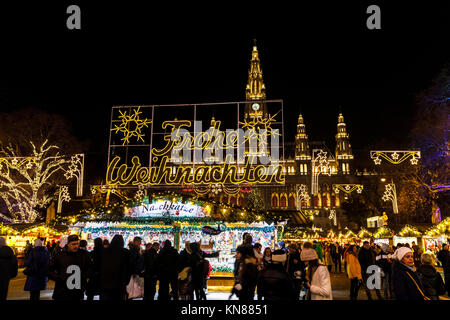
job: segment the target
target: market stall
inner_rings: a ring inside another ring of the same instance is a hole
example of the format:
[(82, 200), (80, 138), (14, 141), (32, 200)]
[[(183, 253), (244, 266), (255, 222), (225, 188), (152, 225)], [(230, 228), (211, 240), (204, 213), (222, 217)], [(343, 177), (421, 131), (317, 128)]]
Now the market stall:
[(185, 221), (181, 222), (174, 220), (172, 224), (166, 224), (156, 221), (128, 222), (119, 222), (95, 221), (83, 223), (78, 223), (71, 227), (72, 231), (79, 232), (82, 239), (88, 240), (88, 250), (93, 248), (93, 241), (97, 237), (111, 241), (112, 237), (117, 234), (122, 235), (126, 244), (132, 241), (134, 237), (138, 236), (143, 239), (142, 245), (144, 249), (146, 243), (163, 242), (168, 239), (181, 250), (187, 240), (191, 243), (196, 242), (200, 244), (202, 250), (208, 253), (219, 252), (218, 258), (208, 258), (213, 269), (211, 275), (232, 275), (234, 269), (235, 253), (237, 246), (242, 243), (243, 234), (246, 232), (252, 235), (254, 242), (259, 242), (264, 247), (273, 247), (275, 240), (275, 226), (262, 222), (253, 223), (199, 222), (191, 222)]
[(397, 235), (393, 237), (393, 242), (394, 246), (395, 246), (400, 243), (404, 244), (408, 243), (411, 247), (413, 242), (417, 245), (419, 245), (418, 238), (421, 237), (421, 233), (416, 228), (412, 226), (407, 225), (402, 228), (402, 229)]
[(50, 226), (43, 223), (23, 223), (19, 224), (3, 224), (0, 229), (1, 231), (1, 235), (5, 237), (7, 245), (13, 249), (18, 259), (19, 267), (23, 265), (24, 261), (24, 252), (28, 241), (32, 245), (37, 238), (43, 239), (44, 244), (54, 241), (58, 241), (62, 235), (67, 234), (68, 230), (67, 226), (60, 225), (56, 226)]
[(378, 245), (385, 244), (386, 244), (390, 246), (395, 233), (392, 230), (385, 226), (381, 227), (377, 230), (377, 231), (373, 233), (374, 241), (375, 244), (380, 244)]
[(446, 219), (431, 228), (431, 229), (427, 230), (422, 238), (422, 242), (424, 251), (429, 251), (435, 254), (438, 252), (444, 243), (448, 243), (450, 234), (450, 218), (446, 218)]

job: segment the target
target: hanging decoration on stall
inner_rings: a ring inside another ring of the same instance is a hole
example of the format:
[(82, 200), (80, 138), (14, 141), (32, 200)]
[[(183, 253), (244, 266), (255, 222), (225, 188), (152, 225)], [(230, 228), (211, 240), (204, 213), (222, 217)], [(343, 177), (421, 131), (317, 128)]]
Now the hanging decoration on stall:
[(219, 224), (217, 228), (218, 229), (207, 226), (203, 226), (201, 230), (202, 230), (203, 233), (211, 235), (216, 235), (220, 234), (223, 230), (221, 230), (221, 226)]
[(332, 187), (336, 194), (342, 191), (347, 194), (349, 194), (356, 190), (357, 193), (362, 193), (364, 187), (360, 184), (333, 184)]
[(421, 157), (420, 151), (414, 150), (399, 150), (385, 151), (379, 150), (381, 151), (370, 151), (370, 156), (374, 161), (375, 165), (380, 165), (383, 159), (387, 160), (389, 163), (397, 165), (403, 162), (409, 158), (412, 165), (417, 165), (418, 161)]

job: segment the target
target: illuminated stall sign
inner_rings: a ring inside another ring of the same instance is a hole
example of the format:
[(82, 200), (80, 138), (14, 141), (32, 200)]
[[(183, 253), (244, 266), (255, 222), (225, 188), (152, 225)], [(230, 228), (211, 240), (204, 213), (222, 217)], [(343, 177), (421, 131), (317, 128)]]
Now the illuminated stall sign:
[(129, 209), (125, 212), (125, 216), (132, 217), (205, 217), (206, 213), (203, 207), (197, 205), (191, 204), (187, 204), (179, 202), (163, 201), (159, 201), (141, 206), (137, 206)]
[[(154, 126), (155, 118), (149, 119), (142, 115), (141, 107), (123, 107), (125, 111), (119, 109), (118, 119), (112, 121), (107, 173), (106, 181), (108, 185), (124, 186), (129, 185), (145, 185), (149, 186), (172, 185), (248, 184), (284, 184), (282, 165), (283, 152), (279, 152), (283, 145), (280, 139), (282, 135), (282, 123), (276, 120), (279, 111), (272, 115), (245, 118), (243, 122), (237, 121), (234, 129), (221, 130), (221, 121), (212, 119), (209, 129), (202, 131), (202, 121), (179, 120), (175, 119), (161, 122), (159, 129)], [(148, 151), (144, 158), (133, 153), (138, 147), (140, 151), (148, 147)], [(147, 114), (153, 116), (155, 106), (148, 106), (153, 112)], [(162, 148), (154, 147), (162, 144)], [(163, 130), (155, 133), (156, 129)]]

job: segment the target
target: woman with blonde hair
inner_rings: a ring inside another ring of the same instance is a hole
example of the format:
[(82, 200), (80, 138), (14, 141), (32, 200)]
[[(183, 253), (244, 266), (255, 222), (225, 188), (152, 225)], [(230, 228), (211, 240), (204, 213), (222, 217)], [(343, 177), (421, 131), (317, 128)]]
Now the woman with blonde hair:
[(424, 253), (420, 259), (421, 265), (417, 270), (417, 274), (424, 288), (424, 292), (426, 296), (430, 297), (431, 300), (439, 300), (439, 295), (445, 294), (445, 288), (444, 283), (441, 276), (434, 267), (435, 263), (435, 260), (432, 254)]

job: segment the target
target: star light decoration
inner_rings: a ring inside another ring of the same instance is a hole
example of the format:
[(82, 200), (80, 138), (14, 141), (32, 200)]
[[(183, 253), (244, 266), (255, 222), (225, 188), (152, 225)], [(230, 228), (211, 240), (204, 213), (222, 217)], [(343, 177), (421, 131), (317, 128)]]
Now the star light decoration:
[(333, 188), (335, 193), (337, 194), (341, 191), (346, 192), (344, 193), (349, 194), (356, 190), (356, 191), (358, 194), (362, 193), (364, 186), (360, 184), (333, 184), (332, 188)]
[(123, 145), (129, 144), (131, 138), (136, 137), (137, 142), (141, 141), (144, 142), (143, 136), (144, 138), (145, 134), (141, 133), (143, 128), (148, 126), (153, 121), (146, 118), (142, 119), (140, 117), (141, 112), (139, 107), (132, 110), (127, 111), (123, 111), (119, 110), (120, 115), (118, 119), (121, 119), (121, 124), (114, 127), (111, 131), (115, 131), (116, 134), (120, 132), (124, 136), (121, 140)]
[(388, 184), (385, 187), (386, 189), (382, 197), (382, 200), (386, 202), (388, 201), (392, 201), (393, 209), (394, 214), (398, 214), (398, 208), (396, 190), (395, 185), (393, 182)]
[[(328, 175), (331, 176), (331, 167), (328, 160), (327, 156), (327, 152), (321, 149), (314, 149), (313, 152), (313, 156), (311, 161), (312, 163), (312, 173), (311, 193), (315, 195), (316, 194), (318, 193), (318, 176), (323, 173)], [(318, 162), (318, 165), (316, 165), (316, 162)], [(317, 154), (315, 153), (318, 152)]]
[(57, 209), (57, 213), (61, 213), (62, 211), (62, 203), (65, 202), (69, 202), (71, 199), (68, 189), (68, 186), (60, 186), (58, 201)]
[(70, 164), (64, 174), (65, 178), (68, 180), (74, 177), (77, 179), (77, 196), (79, 197), (83, 195), (83, 190), (84, 168), (84, 154), (74, 154), (76, 155), (72, 155), (70, 160)]
[(395, 151), (370, 151), (370, 155), (376, 165), (380, 165), (383, 159), (384, 159), (393, 164), (399, 164), (403, 162), (409, 158), (412, 165), (417, 165), (418, 161), (421, 157), (420, 151), (410, 150), (405, 150), (401, 151), (397, 150)]
[(310, 197), (307, 190), (307, 186), (304, 184), (300, 184), (302, 185), (296, 185), (297, 206), (297, 210), (301, 210), (302, 201), (309, 201), (310, 199)]
[(144, 191), (144, 187), (145, 189), (144, 185), (138, 185), (138, 190), (135, 195), (135, 199), (137, 199), (138, 200), (143, 198), (145, 194)]

